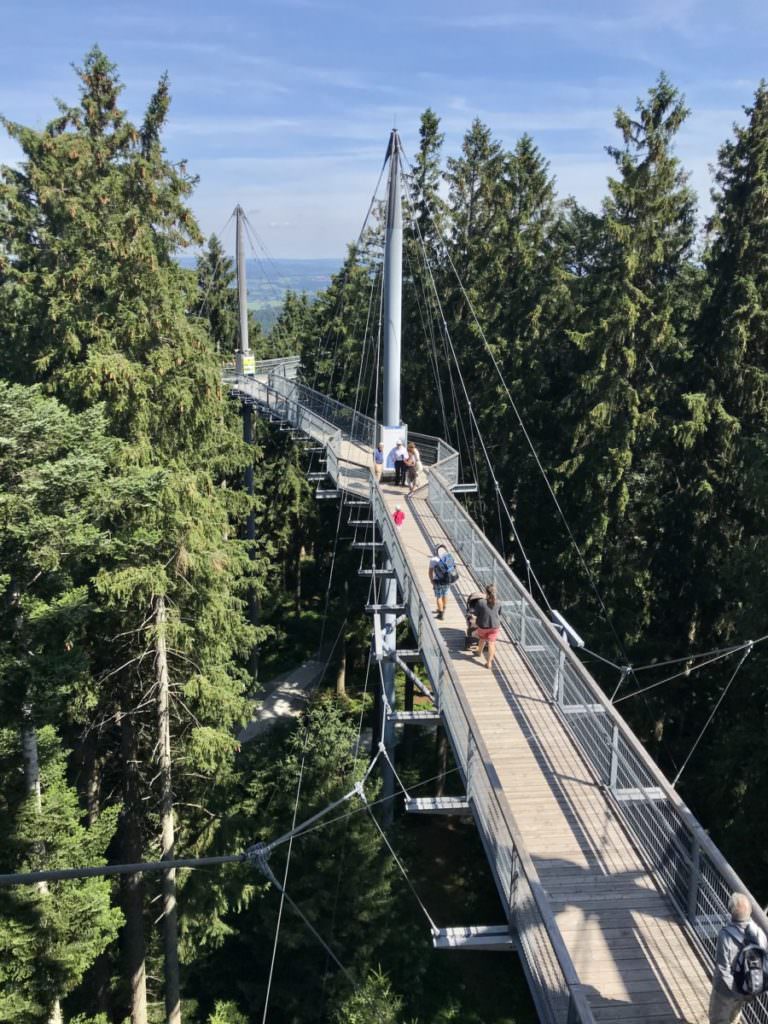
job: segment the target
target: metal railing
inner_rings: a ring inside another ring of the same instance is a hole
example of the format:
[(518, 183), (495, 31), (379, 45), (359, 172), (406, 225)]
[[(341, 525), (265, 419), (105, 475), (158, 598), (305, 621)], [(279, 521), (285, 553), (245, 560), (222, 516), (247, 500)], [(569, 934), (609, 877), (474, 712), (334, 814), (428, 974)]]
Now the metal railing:
[(369, 490), (373, 513), (391, 560), (413, 631), (417, 634), (424, 665), (435, 688), (440, 709), (445, 721), (466, 787), (467, 798), (471, 804), (506, 913), (515, 930), (526, 972), (542, 1020), (559, 1024), (593, 1024), (594, 1019), (535, 867), (529, 856), (478, 726), (467, 703), (443, 639), (414, 579), (379, 486), (369, 482)]
[[(321, 407), (334, 413), (337, 423), (321, 417), (316, 406), (303, 407), (301, 390), (287, 389), (270, 376), (268, 382), (245, 376), (231, 382), (235, 396), (252, 401), (263, 411), (291, 423), (326, 446), (328, 471), (338, 485), (368, 497), (394, 569), (403, 598), (455, 750), (471, 804), (507, 916), (514, 927), (527, 976), (541, 1018), (550, 1024), (596, 1024), (535, 867), (530, 859), (477, 724), (467, 704), (450, 658), (409, 566), (379, 486), (374, 483), (370, 469), (340, 460), (342, 437), (333, 401)], [(458, 456), (450, 447), (439, 441), (434, 454), (449, 475)]]
[[(494, 583), (501, 602), (504, 627), (525, 658), (537, 682), (603, 788), (663, 893), (674, 903), (703, 957), (713, 967), (717, 932), (727, 918), (727, 900), (733, 890), (750, 893), (591, 676), (520, 581), (450, 491), (458, 476), (458, 454), (442, 440), (417, 435), (423, 461), (430, 466), (428, 500), (446, 535), (479, 584)], [(329, 472), (341, 487), (368, 494), (395, 571), (408, 614), (448, 727), (491, 867), (520, 944), (524, 964), (541, 1017), (558, 1024), (593, 1023), (593, 1017), (534, 866), (530, 858), (437, 628), (414, 580), (379, 487), (373, 483), (369, 469), (341, 461), (343, 425), (358, 426), (354, 411), (309, 389), (270, 377), (268, 384), (238, 377), (236, 389), (327, 445)], [(746, 1005), (742, 1013), (748, 1024), (768, 1024), (768, 999), (762, 997)], [(768, 933), (768, 920), (752, 896), (753, 917)], [(363, 441), (376, 435), (363, 428)]]
[[(545, 697), (552, 703), (581, 754), (604, 789), (663, 893), (671, 899), (705, 959), (713, 968), (717, 931), (728, 919), (727, 902), (732, 891), (750, 892), (740, 879), (570, 647), (563, 640), (534, 599), (455, 498), (438, 465), (429, 474), (429, 501), (450, 542), (480, 584), (494, 583), (502, 605), (502, 617), (506, 631), (522, 652)], [(763, 997), (745, 1006), (744, 1019), (752, 1024), (768, 1024), (768, 999)], [(752, 896), (753, 917), (768, 933), (768, 919)]]
[(349, 440), (363, 444), (373, 449), (376, 436), (376, 424), (373, 419), (344, 404), (332, 399), (297, 381), (290, 381), (273, 373), (269, 377), (270, 386), (281, 392), (286, 398), (297, 402), (340, 430)]

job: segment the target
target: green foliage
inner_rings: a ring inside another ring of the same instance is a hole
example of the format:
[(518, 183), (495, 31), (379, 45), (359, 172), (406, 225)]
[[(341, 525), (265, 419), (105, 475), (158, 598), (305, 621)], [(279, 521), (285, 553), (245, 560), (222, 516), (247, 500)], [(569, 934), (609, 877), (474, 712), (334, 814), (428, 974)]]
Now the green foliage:
[[(172, 771), (179, 853), (228, 853), (291, 828), (297, 779), (303, 773), (299, 817), (304, 819), (348, 791), (363, 766), (352, 757), (358, 723), (339, 702), (315, 699), (299, 729), (279, 729), (240, 751), (235, 736), (250, 711), (252, 644), (271, 641), (266, 666), (306, 653), (319, 641), (324, 584), (335, 528), (335, 510), (315, 508), (298, 449), (259, 421), (250, 451), (241, 443), (238, 413), (221, 388), (221, 363), (233, 350), (238, 326), (233, 267), (213, 236), (192, 274), (177, 267), (176, 252), (202, 239), (187, 205), (195, 181), (162, 150), (170, 87), (162, 78), (137, 125), (120, 109), (121, 82), (107, 56), (94, 48), (77, 71), (81, 97), (40, 130), (2, 121), (24, 154), (20, 166), (0, 168), (0, 761), (0, 862), (5, 870), (157, 855), (160, 807), (157, 773), (156, 674), (157, 600), (165, 600), (172, 698)], [(599, 651), (612, 642), (518, 428), (513, 402), (533, 437), (619, 637), (636, 663), (762, 633), (768, 594), (768, 377), (765, 342), (768, 325), (768, 87), (762, 82), (742, 124), (720, 151), (704, 260), (694, 250), (695, 202), (673, 144), (689, 111), (664, 74), (633, 111), (616, 111), (615, 174), (599, 213), (559, 200), (549, 164), (528, 134), (506, 149), (477, 118), (442, 172), (440, 119), (428, 108), (407, 190), (403, 413), (412, 428), (444, 434), (461, 449), (463, 475), (481, 486), (472, 510), (512, 563), (522, 556), (499, 504), (508, 502), (540, 579)], [(492, 1019), (494, 994), (473, 995), (474, 969), (430, 968), (427, 937), (368, 814), (354, 802), (294, 843), (288, 889), (360, 983), (353, 991), (307, 929), (285, 910), (271, 998), (281, 1021), (392, 1024), (417, 1011), (425, 1024)], [(103, 1024), (88, 972), (104, 949), (106, 974), (115, 969), (114, 939), (121, 920), (106, 882), (95, 880), (0, 892), (0, 1020), (37, 1022), (60, 996), (80, 1024)], [(185, 1018), (227, 1024), (256, 1019), (263, 1002), (279, 901), (269, 882), (245, 864), (179, 878)], [(268, 338), (251, 324), (256, 357), (301, 352), (304, 380), (350, 405), (373, 413), (380, 378), (372, 357), (382, 253), (381, 209), (373, 225), (316, 303), (290, 291)], [(761, 649), (741, 670), (739, 698), (727, 702), (684, 778), (685, 794), (750, 878), (765, 875), (768, 825), (754, 814), (768, 777), (760, 740), (768, 720)], [(723, 679), (703, 676), (685, 692), (661, 690), (629, 714), (665, 765), (684, 756), (719, 696)], [(149, 878), (131, 919), (147, 935), (153, 1015), (160, 1011), (161, 954), (150, 905), (159, 885)], [(125, 978), (106, 978), (110, 1020), (126, 1017)], [(493, 459), (498, 491), (483, 466), (466, 398)], [(367, 645), (366, 627), (347, 622), (350, 659)], [(251, 591), (270, 623), (253, 629), (245, 619)], [(238, 487), (250, 459), (257, 469), (253, 501)], [(352, 603), (334, 592), (330, 616), (341, 624)], [(479, 877), (466, 867), (454, 887), (474, 892)], [(390, 836), (419, 865), (404, 826)], [(465, 397), (442, 324), (445, 318), (468, 393)], [(258, 541), (240, 540), (247, 515), (254, 514)], [(276, 876), (285, 869), (286, 846), (271, 855)], [(40, 794), (35, 783), (33, 744), (39, 751)], [(486, 345), (509, 389), (498, 384)]]
[(248, 1024), (248, 1018), (237, 1009), (236, 1004), (229, 1002), (220, 1002), (216, 1003), (215, 1009), (208, 1019), (207, 1024)]
[[(80, 982), (87, 968), (116, 936), (123, 915), (110, 905), (110, 884), (106, 879), (92, 878), (40, 886), (27, 886), (0, 891), (0, 1020), (35, 1024), (49, 1011), (54, 995), (66, 995)], [(0, 733), (0, 775), (6, 780), (0, 798), (0, 833), (4, 838), (0, 864), (4, 872), (105, 863), (104, 854), (115, 830), (118, 808), (113, 808), (86, 829), (75, 791), (65, 779), (65, 755), (53, 728), (47, 725), (38, 731), (41, 790), (41, 805), (26, 794), (22, 779), (10, 769), (20, 758), (18, 734), (4, 728)]]
[(238, 340), (238, 316), (237, 293), (235, 287), (236, 275), (232, 261), (227, 257), (216, 235), (210, 235), (207, 248), (197, 259), (197, 283), (199, 298), (195, 313), (207, 322), (208, 332), (215, 345), (216, 352), (229, 354), (235, 350)]
[(402, 1000), (393, 992), (390, 982), (380, 970), (371, 972), (360, 986), (349, 996), (345, 999), (336, 1011), (333, 1018), (334, 1024), (401, 1024)]

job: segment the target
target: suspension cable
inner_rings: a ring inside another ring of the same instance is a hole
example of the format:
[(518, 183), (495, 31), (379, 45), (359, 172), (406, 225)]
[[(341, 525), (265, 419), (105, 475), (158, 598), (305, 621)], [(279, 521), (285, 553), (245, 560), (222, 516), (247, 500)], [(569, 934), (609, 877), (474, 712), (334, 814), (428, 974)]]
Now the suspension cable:
[(677, 772), (672, 782), (672, 787), (676, 786), (682, 774), (698, 746), (702, 738), (708, 729), (722, 703), (741, 668), (744, 663), (753, 650), (754, 644), (750, 641), (746, 646), (743, 654), (721, 694), (717, 702), (712, 710), (683, 763)]

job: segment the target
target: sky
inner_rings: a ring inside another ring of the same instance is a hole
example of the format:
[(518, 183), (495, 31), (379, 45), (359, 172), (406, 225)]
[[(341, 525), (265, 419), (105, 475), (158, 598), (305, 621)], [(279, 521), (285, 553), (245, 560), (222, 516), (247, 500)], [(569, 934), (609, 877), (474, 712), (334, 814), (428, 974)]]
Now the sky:
[[(631, 109), (664, 69), (685, 95), (692, 114), (679, 135), (677, 149), (707, 212), (711, 164), (768, 69), (768, 4), (763, 0), (583, 0), (563, 2), (524, 0), (348, 0), (131, 0), (0, 0), (0, 114), (39, 128), (56, 114), (54, 97), (75, 102), (78, 85), (72, 68), (96, 42), (117, 65), (124, 85), (123, 104), (137, 121), (161, 73), (169, 73), (173, 100), (165, 141), (170, 159), (185, 160), (200, 180), (191, 203), (205, 233), (222, 232), (236, 203), (243, 205), (265, 251), (275, 258), (338, 258), (357, 236), (380, 172), (390, 128), (398, 126), (408, 156), (417, 148), (420, 113), (429, 105), (440, 116), (446, 155), (458, 154), (463, 134), (478, 116), (508, 149), (524, 131), (532, 135), (550, 163), (561, 194), (598, 209), (612, 165), (604, 147), (618, 141), (612, 113), (619, 106)], [(0, 134), (0, 162), (14, 162), (20, 154), (11, 140)], [(231, 224), (224, 233), (227, 247), (233, 246)]]

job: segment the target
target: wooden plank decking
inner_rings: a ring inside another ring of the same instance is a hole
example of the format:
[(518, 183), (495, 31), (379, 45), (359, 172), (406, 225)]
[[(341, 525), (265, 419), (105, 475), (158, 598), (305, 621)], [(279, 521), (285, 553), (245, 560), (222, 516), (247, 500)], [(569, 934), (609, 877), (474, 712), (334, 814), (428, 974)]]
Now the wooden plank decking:
[[(446, 615), (439, 628), (528, 850), (550, 900), (554, 914), (597, 1021), (648, 1021), (654, 1024), (704, 1024), (706, 1020), (710, 982), (669, 901), (658, 890), (603, 793), (515, 646), (501, 634), (493, 673), (463, 650), (464, 627), (463, 597), (477, 586), (459, 561), (461, 578), (449, 597)], [(408, 512), (399, 536), (411, 569), (429, 603), (434, 603), (426, 570), (433, 545), (445, 538), (428, 505), (425, 487), (408, 499), (404, 490), (385, 483), (383, 489), (390, 512), (398, 503)], [(351, 445), (343, 455), (358, 461)]]

